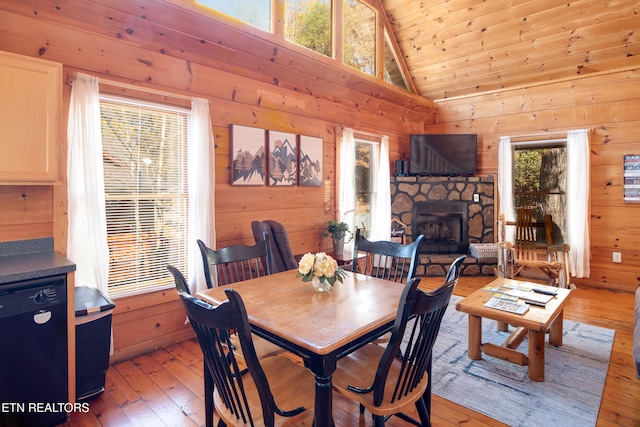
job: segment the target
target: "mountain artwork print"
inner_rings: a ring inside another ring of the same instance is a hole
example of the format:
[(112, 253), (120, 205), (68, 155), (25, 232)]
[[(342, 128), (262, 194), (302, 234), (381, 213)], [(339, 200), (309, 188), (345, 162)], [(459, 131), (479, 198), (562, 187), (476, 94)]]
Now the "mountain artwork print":
[(269, 156), (268, 163), (269, 176), (268, 185), (275, 186), (295, 186), (297, 182), (297, 161), (296, 138), (296, 134), (274, 131), (268, 131)]
[(265, 141), (265, 133), (264, 129), (236, 125), (232, 125), (232, 148), (233, 152), (232, 169), (232, 185), (265, 185), (266, 164)]
[(323, 149), (323, 139), (315, 137), (300, 135), (300, 141), (299, 176), (299, 186), (322, 186), (322, 171)]

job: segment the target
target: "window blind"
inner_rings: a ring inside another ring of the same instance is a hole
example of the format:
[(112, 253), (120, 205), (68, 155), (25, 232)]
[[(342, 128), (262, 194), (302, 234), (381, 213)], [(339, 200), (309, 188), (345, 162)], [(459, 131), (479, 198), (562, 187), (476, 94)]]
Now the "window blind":
[(169, 287), (174, 285), (165, 265), (171, 264), (187, 274), (188, 199), (186, 154), (189, 111), (162, 105), (109, 96), (100, 96), (107, 227), (107, 237), (110, 255), (109, 266), (109, 294), (118, 296)]

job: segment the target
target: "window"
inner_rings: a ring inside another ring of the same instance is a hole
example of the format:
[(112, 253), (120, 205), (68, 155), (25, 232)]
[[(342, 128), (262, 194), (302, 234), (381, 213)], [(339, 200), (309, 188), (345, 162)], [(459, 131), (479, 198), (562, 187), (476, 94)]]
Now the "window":
[(271, 0), (195, 0), (198, 3), (255, 26), (267, 32), (271, 31)]
[(374, 10), (358, 0), (345, 0), (343, 7), (344, 11), (343, 16), (343, 63), (368, 74), (375, 75), (376, 73), (375, 63), (376, 53), (376, 14)]
[(330, 0), (318, 0), (314, 1), (301, 1), (297, 2), (289, 1), (286, 2), (286, 24), (285, 35), (286, 39), (324, 55), (328, 57), (332, 57), (332, 17), (331, 4)]
[[(378, 38), (376, 29), (385, 17), (379, 17), (379, 6), (371, 6), (372, 2), (363, 0), (192, 0), (197, 3), (255, 26), (265, 31), (279, 35), (292, 42), (368, 74), (375, 76), (405, 90), (409, 90), (409, 85), (398, 63), (399, 57), (390, 41), (390, 25), (385, 21), (384, 37)], [(341, 10), (341, 16), (337, 16), (337, 10)]]
[(366, 232), (371, 229), (371, 205), (375, 187), (375, 176), (376, 170), (372, 165), (377, 165), (377, 144), (369, 141), (355, 139), (355, 148), (356, 152), (355, 156), (356, 206), (356, 227), (364, 228)]
[(101, 96), (100, 103), (107, 228), (107, 238), (109, 249), (109, 295), (171, 286), (172, 282), (166, 270), (166, 264), (172, 264), (187, 275), (188, 199), (186, 168), (186, 154), (189, 111), (156, 104), (138, 102), (123, 98)]
[(514, 208), (531, 208), (534, 221), (544, 222), (543, 214), (551, 214), (554, 224), (558, 227), (555, 238), (555, 243), (566, 241), (566, 188), (567, 182), (566, 171), (567, 165), (566, 142), (542, 143), (513, 143), (513, 176)]

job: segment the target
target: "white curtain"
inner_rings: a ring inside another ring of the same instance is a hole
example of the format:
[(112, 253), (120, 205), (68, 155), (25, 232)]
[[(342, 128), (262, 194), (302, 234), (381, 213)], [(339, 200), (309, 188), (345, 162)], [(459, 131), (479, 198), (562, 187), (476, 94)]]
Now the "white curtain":
[(192, 103), (191, 118), (189, 124), (187, 156), (188, 160), (189, 218), (188, 257), (189, 285), (192, 292), (206, 288), (202, 258), (196, 242), (200, 239), (211, 248), (215, 248), (214, 180), (215, 174), (213, 150), (214, 144), (208, 101), (204, 99), (193, 98)]
[[(499, 139), (498, 166), (498, 183), (499, 205), (499, 213), (504, 214), (506, 221), (515, 221), (515, 215), (513, 195), (513, 155), (510, 137), (504, 136)], [(515, 232), (514, 227), (506, 227), (505, 241), (513, 242), (515, 237)]]
[[(355, 223), (356, 198), (355, 191), (355, 147), (354, 130), (346, 127), (343, 131), (342, 140), (340, 146), (340, 182), (338, 192), (339, 201), (338, 214), (338, 219), (348, 224), (350, 230), (354, 233), (356, 224)], [(348, 254), (352, 253), (353, 249), (353, 240), (345, 245), (343, 253)]]
[(567, 238), (570, 247), (569, 260), (570, 274), (574, 277), (589, 277), (590, 271), (589, 257), (590, 253), (589, 220), (590, 153), (589, 144), (589, 133), (588, 129), (569, 131), (567, 135)]
[(74, 81), (71, 93), (68, 123), (68, 151), (67, 168), (68, 190), (68, 228), (67, 257), (76, 263), (75, 283), (79, 286), (88, 286), (98, 288), (104, 295), (108, 294), (109, 254), (107, 239), (102, 145), (99, 97), (99, 79), (78, 72)]
[(390, 185), (389, 146), (389, 140), (387, 136), (383, 136), (379, 145), (378, 164), (374, 166), (376, 171), (376, 179), (375, 188), (371, 205), (371, 230), (369, 236), (370, 240), (376, 241), (381, 240), (390, 241), (391, 227), (391, 208)]

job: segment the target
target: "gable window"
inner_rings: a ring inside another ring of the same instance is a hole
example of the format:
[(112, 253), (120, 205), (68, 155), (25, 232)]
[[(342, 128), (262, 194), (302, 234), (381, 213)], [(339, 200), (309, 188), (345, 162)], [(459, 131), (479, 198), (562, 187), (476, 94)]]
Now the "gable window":
[(414, 90), (412, 83), (406, 78), (407, 70), (398, 54), (396, 45), (391, 42), (393, 31), (378, 3), (361, 0), (193, 0), (196, 3), (276, 35), (362, 72), (376, 77), (405, 90)]
[(271, 15), (271, 0), (196, 0), (196, 2), (202, 5), (218, 11), (259, 28), (267, 32), (271, 31), (272, 26)]
[(117, 295), (134, 291), (155, 289), (173, 285), (165, 266), (170, 263), (187, 275), (188, 204), (189, 200), (186, 171), (188, 122), (190, 114), (188, 110), (105, 95), (101, 95), (100, 104), (107, 230), (107, 241), (109, 249), (109, 295)]
[(368, 74), (375, 75), (376, 73), (375, 61), (376, 55), (376, 14), (374, 10), (362, 2), (357, 0), (345, 0), (343, 7), (343, 63)]

